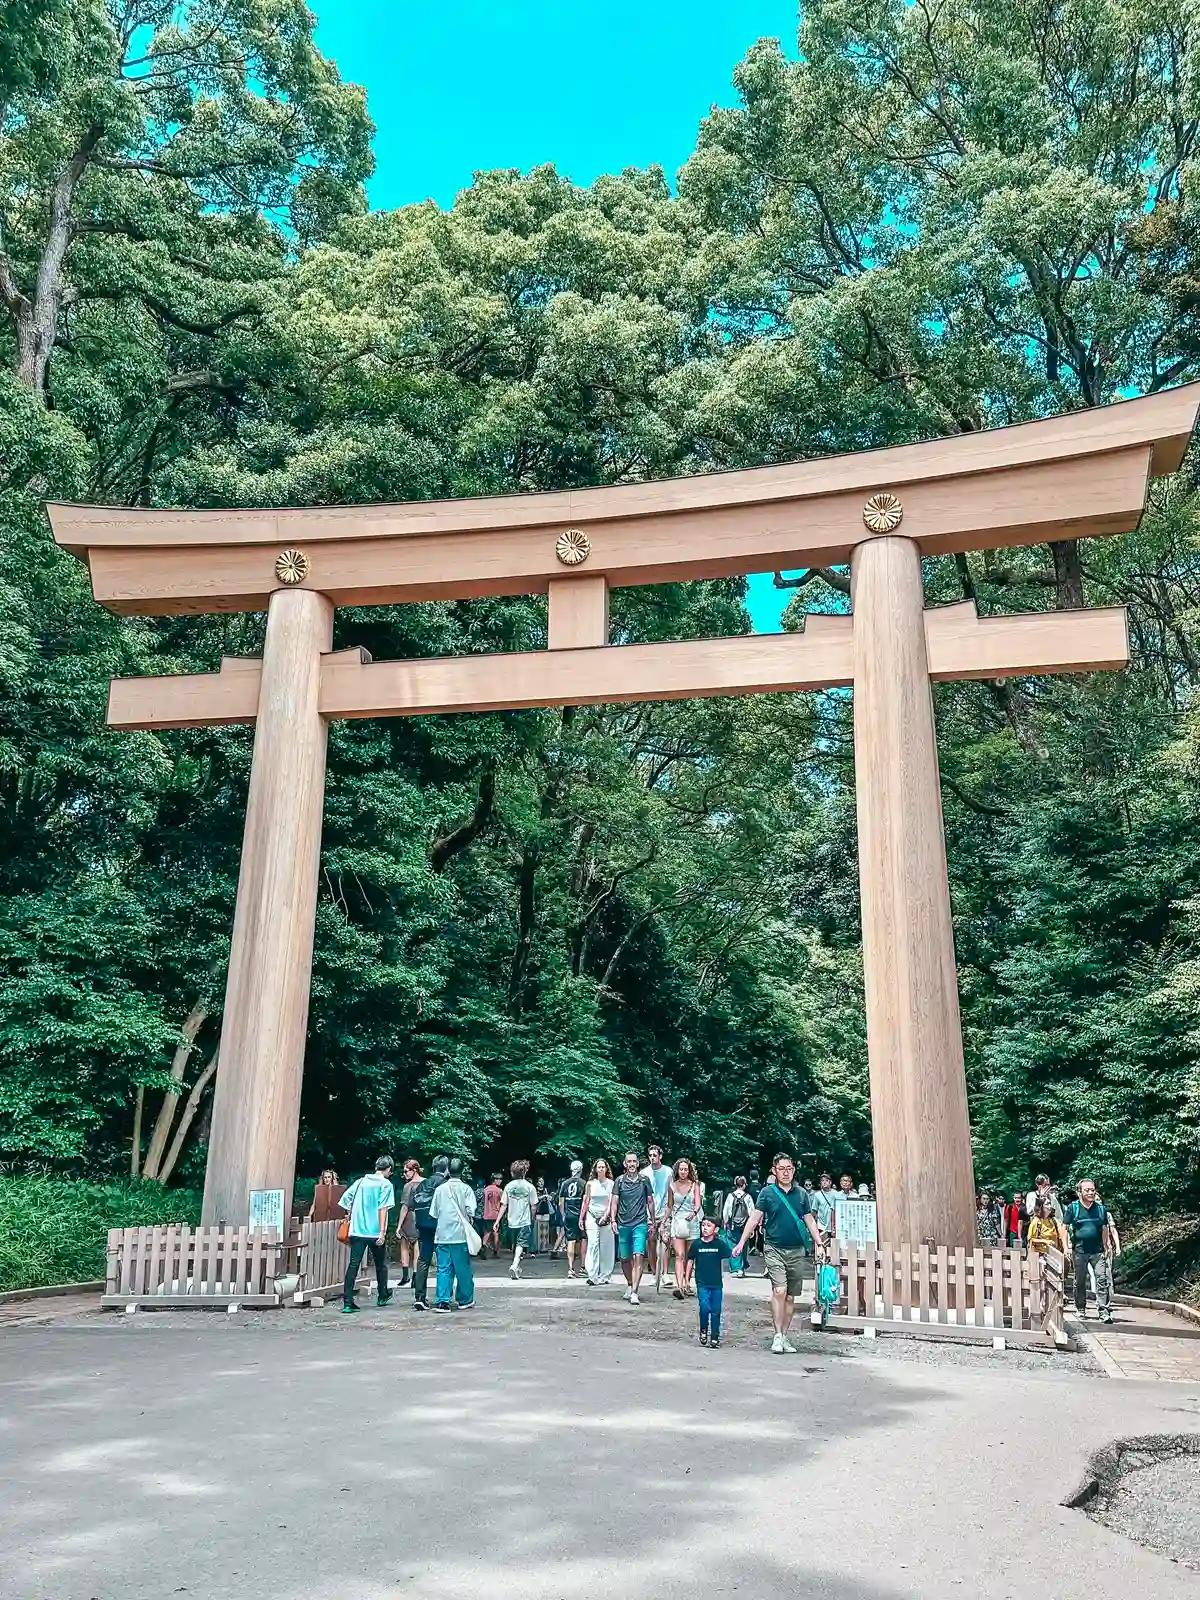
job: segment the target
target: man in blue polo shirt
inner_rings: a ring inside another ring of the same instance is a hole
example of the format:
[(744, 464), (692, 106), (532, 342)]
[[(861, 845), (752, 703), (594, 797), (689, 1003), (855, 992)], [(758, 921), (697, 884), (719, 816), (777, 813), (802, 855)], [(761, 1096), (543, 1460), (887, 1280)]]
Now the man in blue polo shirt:
[(796, 1353), (796, 1347), (786, 1338), (794, 1315), (795, 1297), (801, 1292), (805, 1259), (805, 1233), (811, 1238), (817, 1261), (823, 1260), (824, 1252), (820, 1227), (812, 1213), (808, 1193), (795, 1180), (795, 1162), (788, 1154), (775, 1155), (772, 1165), (772, 1181), (762, 1188), (733, 1253), (740, 1256), (755, 1229), (762, 1223), (765, 1235), (765, 1260), (772, 1287), (772, 1315), (774, 1334), (771, 1349), (774, 1354)]
[(364, 1254), (370, 1250), (377, 1277), (377, 1304), (382, 1307), (391, 1300), (385, 1246), (389, 1211), (394, 1203), (394, 1190), (391, 1178), (394, 1163), (391, 1156), (382, 1156), (376, 1162), (374, 1172), (363, 1175), (345, 1191), (339, 1202), (341, 1208), (349, 1213), (349, 1255), (343, 1290), (343, 1312), (352, 1313), (358, 1309), (354, 1299), (355, 1282)]

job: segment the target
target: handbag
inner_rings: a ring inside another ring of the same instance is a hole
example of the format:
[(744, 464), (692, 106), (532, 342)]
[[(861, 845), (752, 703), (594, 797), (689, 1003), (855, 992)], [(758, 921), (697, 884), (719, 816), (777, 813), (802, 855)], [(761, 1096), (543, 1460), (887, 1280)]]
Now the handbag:
[(463, 1210), (456, 1196), (452, 1191), (452, 1200), (464, 1225), (465, 1237), (469, 1255), (473, 1256), (477, 1255), (482, 1247), (482, 1239)]
[(350, 1218), (347, 1216), (338, 1223), (336, 1235), (337, 1241), (341, 1244), (348, 1244), (350, 1240)]

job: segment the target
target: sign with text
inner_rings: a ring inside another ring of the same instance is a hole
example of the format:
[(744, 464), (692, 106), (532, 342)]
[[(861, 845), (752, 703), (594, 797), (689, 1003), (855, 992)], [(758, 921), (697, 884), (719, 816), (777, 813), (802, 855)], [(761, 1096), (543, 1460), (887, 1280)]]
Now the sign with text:
[(877, 1218), (877, 1207), (875, 1201), (843, 1198), (839, 1196), (835, 1201), (835, 1234), (838, 1239), (861, 1245), (876, 1245), (878, 1241)]
[(251, 1230), (275, 1228), (282, 1239), (284, 1232), (284, 1218), (285, 1192), (281, 1189), (251, 1190), (249, 1197), (249, 1226)]

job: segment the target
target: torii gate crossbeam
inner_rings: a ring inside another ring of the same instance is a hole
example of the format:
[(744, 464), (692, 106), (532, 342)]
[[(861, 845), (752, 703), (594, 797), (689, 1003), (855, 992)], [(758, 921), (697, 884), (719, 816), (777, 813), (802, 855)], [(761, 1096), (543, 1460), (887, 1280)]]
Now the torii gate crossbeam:
[[(1195, 424), (1200, 385), (1117, 405), (925, 444), (740, 472), (560, 493), (407, 505), (236, 511), (181, 511), (50, 505), (55, 540), (88, 560), (95, 598), (117, 613), (146, 615), (265, 609), (268, 617), (262, 661), (225, 661), (217, 674), (113, 681), (108, 722), (124, 729), (254, 722), (256, 735), (226, 992), (203, 1221), (245, 1223), (251, 1189), (292, 1188), (308, 1006), (329, 719), (852, 686), (868, 1046), (881, 1237), (892, 1243), (970, 1244), (974, 1237), (974, 1182), (930, 681), (1120, 667), (1129, 659), (1124, 608), (979, 619), (972, 604), (924, 610), (921, 556), (1128, 531), (1142, 515), (1149, 476), (1177, 469)], [(850, 562), (853, 616), (810, 616), (802, 633), (634, 646), (608, 645), (608, 596), (611, 586)], [(520, 654), (373, 663), (358, 649), (331, 653), (334, 606), (543, 591), (549, 594), (548, 650)]]

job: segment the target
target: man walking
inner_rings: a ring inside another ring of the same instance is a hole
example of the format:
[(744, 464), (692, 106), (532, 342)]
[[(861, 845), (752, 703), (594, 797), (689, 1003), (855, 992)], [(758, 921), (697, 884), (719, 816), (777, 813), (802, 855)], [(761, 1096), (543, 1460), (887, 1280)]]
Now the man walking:
[(427, 1310), (427, 1290), (429, 1270), (435, 1247), (436, 1223), (431, 1214), (432, 1201), (436, 1192), (446, 1181), (449, 1163), (447, 1157), (439, 1156), (433, 1161), (431, 1173), (420, 1181), (413, 1193), (413, 1202), (418, 1238), (418, 1262), (413, 1276), (414, 1290), (414, 1308), (419, 1311)]
[(638, 1155), (629, 1151), (624, 1157), (623, 1170), (615, 1182), (612, 1200), (612, 1216), (617, 1228), (618, 1249), (622, 1271), (627, 1283), (624, 1299), (632, 1305), (640, 1305), (638, 1291), (645, 1263), (648, 1232), (654, 1221), (655, 1213), (653, 1180), (638, 1168)]
[(482, 1258), (486, 1258), (487, 1247), (490, 1239), (493, 1257), (498, 1258), (499, 1250), (498, 1222), (502, 1200), (502, 1173), (495, 1173), (483, 1191), (482, 1201), (483, 1241), (481, 1253)]
[(356, 1180), (341, 1196), (339, 1204), (349, 1215), (349, 1258), (343, 1286), (343, 1314), (359, 1311), (354, 1299), (355, 1282), (365, 1253), (370, 1250), (377, 1280), (377, 1305), (386, 1306), (392, 1297), (389, 1288), (385, 1245), (389, 1212), (394, 1203), (394, 1190), (391, 1178), (394, 1163), (391, 1156), (382, 1156), (376, 1161), (374, 1171)]
[(795, 1353), (796, 1349), (787, 1338), (794, 1314), (796, 1296), (801, 1293), (805, 1258), (805, 1230), (811, 1238), (817, 1261), (824, 1258), (821, 1230), (811, 1213), (806, 1192), (795, 1181), (795, 1162), (788, 1154), (776, 1154), (772, 1166), (772, 1182), (763, 1186), (733, 1254), (740, 1255), (753, 1231), (761, 1222), (765, 1235), (765, 1259), (772, 1286), (773, 1354)]
[[(722, 1214), (722, 1226), (732, 1241), (740, 1236), (753, 1209), (753, 1204), (745, 1175), (738, 1174), (734, 1180), (734, 1185), (725, 1199)], [(731, 1275), (738, 1277), (745, 1277), (745, 1261), (736, 1251), (731, 1258)]]
[(560, 1182), (558, 1191), (568, 1268), (567, 1279), (576, 1279), (579, 1275), (576, 1266), (577, 1255), (581, 1257), (583, 1252), (583, 1238), (580, 1227), (580, 1217), (585, 1181), (582, 1176), (583, 1164), (581, 1160), (573, 1160), (570, 1164), (570, 1174)]
[(513, 1245), (513, 1259), (509, 1269), (510, 1277), (515, 1280), (521, 1278), (521, 1262), (524, 1252), (529, 1249), (532, 1239), (535, 1210), (538, 1200), (537, 1190), (527, 1179), (529, 1161), (516, 1160), (510, 1166), (511, 1178), (502, 1191), (501, 1205), (496, 1229), (507, 1214), (509, 1235)]
[[(664, 1161), (660, 1146), (653, 1144), (648, 1148), (648, 1162), (641, 1174), (651, 1182), (654, 1195), (654, 1216), (661, 1222), (666, 1213), (666, 1197), (671, 1178), (671, 1169)], [(649, 1229), (647, 1241), (647, 1263), (650, 1273), (656, 1272), (659, 1243), (656, 1224)]]
[(818, 1187), (810, 1197), (810, 1205), (812, 1213), (824, 1234), (831, 1235), (834, 1229), (836, 1192), (831, 1177), (828, 1173), (822, 1173), (819, 1178)]
[(1091, 1180), (1083, 1180), (1077, 1187), (1078, 1199), (1069, 1204), (1065, 1212), (1065, 1224), (1072, 1234), (1075, 1308), (1081, 1318), (1086, 1317), (1086, 1308), (1089, 1267), (1094, 1276), (1099, 1318), (1106, 1323), (1112, 1323), (1110, 1262), (1113, 1250), (1112, 1230), (1107, 1211), (1098, 1198), (1095, 1183)]
[(449, 1161), (447, 1179), (434, 1191), (429, 1214), (434, 1221), (437, 1264), (435, 1311), (467, 1310), (474, 1302), (474, 1283), (470, 1252), (467, 1243), (467, 1220), (475, 1215), (476, 1201), (472, 1188), (462, 1180), (462, 1161), (454, 1157)]

